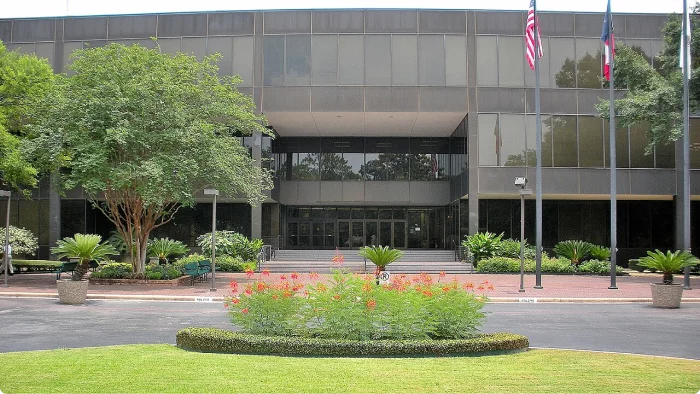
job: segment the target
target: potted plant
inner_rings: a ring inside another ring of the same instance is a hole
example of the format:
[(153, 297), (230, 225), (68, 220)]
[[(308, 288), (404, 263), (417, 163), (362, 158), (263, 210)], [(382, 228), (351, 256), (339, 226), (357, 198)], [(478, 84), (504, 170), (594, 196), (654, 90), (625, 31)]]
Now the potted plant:
[(56, 254), (58, 258), (78, 258), (78, 263), (70, 280), (57, 280), (57, 285), (60, 303), (69, 304), (81, 304), (85, 301), (89, 282), (83, 279), (88, 271), (90, 261), (98, 261), (104, 259), (109, 255), (113, 255), (118, 253), (115, 248), (106, 242), (102, 243), (101, 236), (93, 234), (75, 234), (75, 237), (67, 237), (57, 242), (57, 246), (52, 249), (52, 253)]
[(691, 267), (696, 265), (700, 262), (697, 258), (687, 251), (667, 251), (665, 254), (657, 249), (655, 252), (647, 251), (648, 256), (641, 258), (639, 264), (650, 269), (654, 269), (663, 273), (663, 283), (651, 283), (653, 306), (663, 308), (679, 308), (681, 300), (683, 289), (682, 285), (673, 283), (673, 274), (681, 271), (686, 267)]
[(360, 249), (358, 253), (361, 256), (371, 261), (376, 266), (375, 275), (378, 279), (381, 272), (385, 270), (386, 266), (402, 257), (403, 256), (403, 252), (399, 250), (390, 248), (389, 246), (376, 246), (366, 246)]

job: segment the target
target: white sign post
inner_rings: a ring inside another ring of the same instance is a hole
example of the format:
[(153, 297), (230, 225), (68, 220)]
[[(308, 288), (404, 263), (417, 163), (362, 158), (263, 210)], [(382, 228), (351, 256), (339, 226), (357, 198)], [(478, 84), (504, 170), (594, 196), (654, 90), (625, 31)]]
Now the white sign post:
[(379, 281), (380, 286), (381, 285), (390, 283), (390, 272), (386, 271), (382, 271), (379, 275), (378, 277)]

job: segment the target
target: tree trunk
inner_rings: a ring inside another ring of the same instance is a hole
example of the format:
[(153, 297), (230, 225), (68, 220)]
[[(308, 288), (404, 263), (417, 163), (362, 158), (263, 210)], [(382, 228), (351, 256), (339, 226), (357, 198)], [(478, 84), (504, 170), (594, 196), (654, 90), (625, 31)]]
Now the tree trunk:
[(76, 268), (73, 272), (72, 279), (74, 281), (78, 281), (83, 280), (89, 269), (89, 260), (81, 260), (79, 264), (77, 264)]

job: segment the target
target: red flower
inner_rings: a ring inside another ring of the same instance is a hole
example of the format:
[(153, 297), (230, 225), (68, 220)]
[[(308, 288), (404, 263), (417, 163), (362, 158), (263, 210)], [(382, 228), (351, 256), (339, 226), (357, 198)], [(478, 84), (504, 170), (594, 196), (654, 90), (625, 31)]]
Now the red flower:
[(485, 285), (481, 284), (476, 288), (479, 290), (484, 290), (484, 286)]
[(257, 290), (260, 291), (261, 291), (265, 290), (265, 286), (266, 287), (264, 282), (258, 282), (257, 285)]
[(317, 273), (313, 272), (312, 271), (309, 275), (309, 278), (312, 279), (316, 279), (320, 276)]
[(268, 276), (270, 275), (270, 271), (268, 269), (264, 269), (262, 272), (263, 277), (264, 276)]
[(251, 269), (247, 269), (245, 272), (246, 274), (249, 278), (253, 276), (254, 275), (254, 271)]
[(366, 306), (369, 309), (374, 309), (376, 306), (376, 301), (373, 299), (371, 299), (367, 301)]
[(340, 300), (341, 296), (338, 294), (337, 294), (332, 297), (336, 300)]
[(488, 287), (489, 290), (494, 290), (494, 286), (491, 284), (489, 284)]
[(225, 303), (224, 306), (225, 308), (229, 308), (229, 304), (227, 303)]
[(287, 280), (287, 279), (286, 275), (281, 275), (280, 278), (280, 280)]
[(244, 308), (244, 309), (240, 311), (244, 314), (248, 314), (249, 311), (248, 308)]
[(245, 291), (245, 294), (248, 295), (252, 295), (253, 291), (251, 287), (247, 287)]
[(293, 280), (297, 280), (299, 277), (299, 275), (295, 272), (291, 274), (291, 279)]
[(237, 291), (238, 283), (235, 281), (231, 281), (229, 285), (232, 289), (233, 292), (235, 292)]
[(471, 282), (467, 282), (464, 287), (465, 287), (465, 288), (470, 290), (474, 288), (474, 286)]
[(232, 301), (233, 304), (239, 304), (240, 302), (241, 301), (237, 298), (234, 298)]
[(441, 271), (439, 274), (440, 277), (443, 278), (447, 275), (446, 274), (444, 271)]

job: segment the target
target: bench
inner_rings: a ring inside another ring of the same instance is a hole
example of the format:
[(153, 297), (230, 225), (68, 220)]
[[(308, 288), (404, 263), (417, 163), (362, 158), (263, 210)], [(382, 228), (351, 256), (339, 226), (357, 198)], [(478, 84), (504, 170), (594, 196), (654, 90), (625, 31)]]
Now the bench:
[(194, 286), (195, 279), (199, 279), (201, 281), (205, 281), (208, 279), (208, 275), (211, 271), (211, 264), (209, 260), (204, 260), (197, 262), (189, 263), (185, 264), (184, 269), (186, 274), (190, 276), (192, 286)]
[[(56, 279), (59, 280), (62, 273), (69, 273), (69, 271), (72, 276), (74, 270), (77, 268), (78, 262), (63, 262), (59, 268), (56, 272)], [(94, 270), (100, 266), (95, 260), (89, 262), (89, 269)]]

